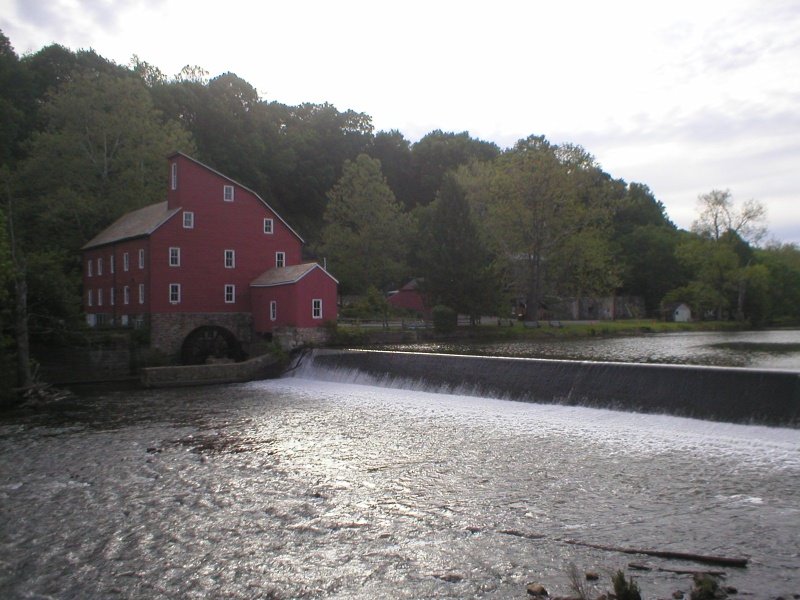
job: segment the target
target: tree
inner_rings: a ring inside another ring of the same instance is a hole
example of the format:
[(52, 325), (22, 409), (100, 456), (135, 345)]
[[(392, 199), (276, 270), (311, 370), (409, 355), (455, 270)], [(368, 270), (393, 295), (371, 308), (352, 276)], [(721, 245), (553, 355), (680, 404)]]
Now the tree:
[(345, 161), (342, 176), (328, 193), (329, 203), (324, 214), (325, 224), (322, 236), (322, 251), (332, 272), (336, 273), (344, 293), (364, 293), (371, 285), (384, 290), (388, 284), (396, 282), (405, 270), (405, 252), (407, 240), (410, 234), (410, 221), (395, 198), (382, 175), (380, 162), (362, 153), (353, 161)]
[(380, 131), (374, 136), (368, 154), (381, 162), (382, 170), (390, 187), (398, 200), (409, 211), (414, 205), (414, 185), (411, 148), (410, 143), (398, 130), (387, 131)]
[[(615, 268), (608, 255), (610, 247), (604, 243), (592, 244), (595, 251), (603, 254), (592, 258), (593, 265), (579, 271), (571, 271), (565, 263), (566, 257), (577, 258), (579, 250), (572, 242), (577, 235), (597, 241), (602, 238), (610, 217), (607, 191), (603, 187), (606, 181), (590, 156), (576, 147), (562, 151), (542, 137), (531, 136), (500, 156), (491, 167), (493, 172), (488, 184), (472, 183), (469, 188), (478, 201), (477, 212), (484, 215), (492, 249), (503, 263), (510, 293), (525, 304), (525, 319), (536, 320), (545, 296), (566, 288), (609, 292), (616, 281)], [(585, 280), (593, 272), (602, 279)]]
[(105, 74), (85, 73), (72, 76), (67, 83), (50, 96), (42, 111), (46, 129), (31, 138), (29, 157), (21, 167), (21, 183), (27, 195), (24, 229), (37, 240), (37, 244), (74, 252), (91, 237), (123, 213), (162, 199), (166, 177), (165, 156), (175, 150), (193, 150), (189, 137), (175, 122), (163, 122), (160, 115), (153, 107), (147, 90), (141, 81), (131, 76), (120, 78)]
[[(729, 191), (714, 190), (698, 197), (698, 217), (692, 227), (693, 232), (708, 243), (701, 246), (704, 257), (695, 258), (698, 280), (713, 288), (718, 303), (715, 310), (718, 320), (732, 313), (738, 321), (746, 317), (744, 309), (749, 282), (763, 279), (761, 273), (752, 269), (754, 255), (750, 244), (757, 244), (766, 234), (764, 223), (766, 209), (760, 202), (753, 200), (746, 201), (738, 210), (734, 205)], [(730, 294), (735, 294), (735, 300), (731, 301)]]
[(773, 244), (761, 249), (755, 250), (758, 263), (766, 268), (769, 278), (768, 282), (769, 300), (769, 318), (773, 320), (795, 323), (800, 322), (800, 250), (795, 244)]
[(10, 165), (20, 154), (19, 144), (27, 134), (29, 125), (26, 111), (30, 111), (30, 84), (28, 74), (21, 64), (7, 37), (0, 32), (0, 131), (4, 132), (0, 138), (0, 165), (5, 164)]
[(436, 200), (422, 212), (419, 242), (423, 288), (431, 305), (446, 305), (460, 313), (469, 314), (473, 322), (483, 313), (497, 308), (497, 285), (492, 276), (490, 254), (483, 244), (477, 228), (472, 218), (464, 190), (459, 185), (454, 175), (446, 175)]
[(665, 299), (669, 301), (687, 301), (691, 304), (694, 315), (702, 315), (713, 314), (718, 321), (727, 317), (735, 303), (734, 299), (739, 281), (738, 271), (739, 259), (731, 245), (714, 241), (694, 234), (688, 237), (676, 248), (676, 256), (692, 275), (688, 284), (669, 293)]
[(699, 214), (692, 226), (692, 231), (718, 242), (726, 232), (732, 232), (748, 242), (756, 244), (763, 238), (766, 233), (764, 222), (766, 215), (766, 208), (759, 202), (753, 199), (746, 201), (739, 210), (735, 207), (729, 190), (713, 190), (709, 193), (698, 196), (698, 208)]
[(622, 276), (622, 281), (619, 291), (624, 294), (643, 297), (646, 311), (651, 315), (657, 312), (666, 293), (687, 283), (689, 278), (686, 269), (677, 258), (676, 251), (680, 236), (677, 228), (667, 217), (664, 205), (656, 199), (646, 184), (632, 183), (627, 186), (624, 194), (614, 206), (612, 222), (613, 230), (612, 238), (617, 247), (616, 253)]
[(414, 203), (426, 205), (433, 201), (442, 183), (443, 175), (473, 161), (489, 161), (499, 156), (500, 150), (495, 144), (469, 137), (469, 132), (453, 133), (436, 130), (426, 135), (412, 146), (412, 164), (415, 180)]
[(11, 282), (13, 288), (14, 307), (12, 311), (14, 324), (13, 332), (16, 343), (16, 385), (23, 388), (29, 387), (33, 381), (30, 363), (30, 340), (28, 324), (28, 290), (26, 258), (17, 235), (15, 224), (16, 202), (12, 191), (11, 174), (5, 166), (1, 171), (4, 201), (3, 220), (4, 229), (0, 249), (0, 263), (2, 283)]

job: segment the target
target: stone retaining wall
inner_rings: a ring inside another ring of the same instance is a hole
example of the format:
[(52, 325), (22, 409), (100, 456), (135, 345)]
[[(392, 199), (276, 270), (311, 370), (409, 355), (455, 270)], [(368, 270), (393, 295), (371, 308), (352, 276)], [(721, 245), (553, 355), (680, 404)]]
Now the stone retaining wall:
[(184, 366), (156, 367), (142, 368), (141, 373), (141, 382), (146, 387), (170, 387), (242, 382), (274, 377), (280, 374), (282, 365), (280, 359), (272, 355), (264, 355), (242, 362)]

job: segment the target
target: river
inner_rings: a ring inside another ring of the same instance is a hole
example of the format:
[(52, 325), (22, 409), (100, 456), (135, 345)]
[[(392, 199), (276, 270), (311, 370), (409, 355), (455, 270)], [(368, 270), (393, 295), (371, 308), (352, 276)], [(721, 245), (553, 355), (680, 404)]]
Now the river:
[[(726, 583), (755, 598), (791, 597), (800, 591), (800, 430), (726, 424), (670, 417), (402, 390), (321, 381), (306, 371), (295, 377), (246, 384), (156, 391), (122, 390), (91, 394), (42, 411), (6, 413), (0, 423), (0, 596), (9, 598), (524, 598), (527, 582), (542, 582), (552, 594), (569, 594), (568, 565), (601, 573), (600, 591), (610, 589), (610, 574), (620, 568), (636, 577), (645, 598), (669, 598), (675, 590), (689, 591), (692, 578), (656, 568), (704, 568), (695, 563), (624, 554), (574, 545), (567, 541), (750, 558), (747, 569), (726, 568)], [(652, 571), (628, 571), (630, 562), (647, 564)]]
[(578, 360), (633, 362), (783, 369), (800, 371), (800, 330), (769, 330), (765, 331), (693, 332), (648, 334), (630, 337), (540, 338), (529, 340), (485, 343), (434, 342), (400, 346), (386, 345), (383, 349), (391, 350), (485, 355)]

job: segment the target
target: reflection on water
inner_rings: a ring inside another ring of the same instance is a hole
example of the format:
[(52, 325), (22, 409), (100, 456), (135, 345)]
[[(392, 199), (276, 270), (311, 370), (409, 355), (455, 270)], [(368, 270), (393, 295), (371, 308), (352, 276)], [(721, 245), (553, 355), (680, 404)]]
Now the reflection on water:
[[(563, 543), (567, 540), (751, 558), (748, 569), (728, 569), (727, 583), (759, 598), (800, 593), (800, 430), (731, 425), (676, 418), (329, 383), (297, 378), (241, 385), (165, 391), (116, 393), (63, 405), (57, 413), (13, 414), (0, 423), (0, 585), (5, 597), (142, 598), (164, 597), (297, 598), (522, 598), (528, 581), (543, 581), (553, 594), (568, 595), (567, 563), (606, 574), (631, 562), (699, 568), (692, 563), (623, 555)], [(691, 587), (689, 576), (653, 571), (635, 574), (646, 597), (664, 597)]]
[(632, 337), (565, 339), (541, 339), (483, 344), (431, 343), (397, 346), (385, 346), (381, 349), (463, 354), (580, 360), (702, 365), (800, 370), (800, 330), (777, 330), (753, 332), (688, 332), (644, 335)]

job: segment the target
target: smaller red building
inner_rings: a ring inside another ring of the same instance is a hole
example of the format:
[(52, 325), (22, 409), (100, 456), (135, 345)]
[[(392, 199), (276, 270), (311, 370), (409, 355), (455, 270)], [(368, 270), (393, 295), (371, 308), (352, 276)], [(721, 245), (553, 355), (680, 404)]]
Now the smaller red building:
[(145, 207), (123, 216), (83, 246), (84, 278), (84, 307), (89, 325), (150, 326), (152, 346), (173, 355), (181, 350), (185, 358), (187, 341), (210, 347), (220, 343), (248, 346), (260, 334), (270, 336), (282, 327), (311, 331), (337, 318), (337, 281), (318, 264), (302, 262), (302, 238), (255, 192), (187, 155), (177, 153), (168, 158), (169, 170), (166, 201)]
[(427, 305), (425, 297), (420, 289), (420, 280), (415, 278), (411, 280), (395, 292), (391, 293), (388, 299), (389, 304), (394, 307), (413, 311), (426, 318), (430, 318), (431, 314), (431, 308)]

